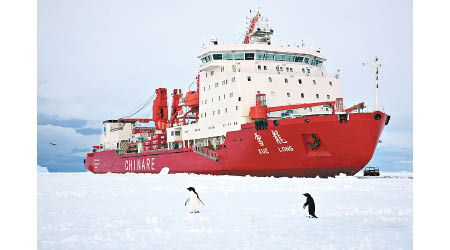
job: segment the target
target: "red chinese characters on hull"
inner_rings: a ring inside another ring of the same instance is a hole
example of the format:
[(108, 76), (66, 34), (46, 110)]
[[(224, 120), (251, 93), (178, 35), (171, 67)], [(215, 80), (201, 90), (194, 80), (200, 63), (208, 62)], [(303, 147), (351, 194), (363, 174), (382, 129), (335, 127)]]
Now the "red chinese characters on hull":
[(85, 168), (94, 173), (125, 173), (129, 172), (140, 173), (159, 173), (163, 167), (169, 168), (169, 173), (188, 173), (222, 175), (282, 176), (291, 177), (325, 177), (338, 175), (342, 173), (353, 175), (363, 168), (371, 159), (382, 131), (387, 121), (388, 115), (378, 111), (371, 113), (350, 113), (344, 122), (338, 115), (323, 115), (268, 121), (266, 126), (258, 126), (254, 123), (242, 125), (241, 130), (227, 133), (225, 143), (217, 148), (203, 149), (187, 148), (120, 155), (113, 150), (89, 153), (85, 161)]

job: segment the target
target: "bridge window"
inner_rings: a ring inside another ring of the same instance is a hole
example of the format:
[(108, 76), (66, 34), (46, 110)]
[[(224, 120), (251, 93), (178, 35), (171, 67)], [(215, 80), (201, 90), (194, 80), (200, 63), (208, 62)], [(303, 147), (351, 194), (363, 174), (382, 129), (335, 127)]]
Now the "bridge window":
[(301, 93), (301, 98), (304, 98), (304, 93)]
[(329, 85), (332, 86), (332, 82), (330, 80)]
[(290, 97), (290, 93), (288, 91), (287, 93), (287, 97)]
[(327, 95), (327, 99), (330, 99), (330, 95)]
[(247, 77), (248, 81), (251, 81), (251, 76), (249, 76)]
[(294, 56), (288, 56), (290, 55), (286, 56), (286, 61), (293, 62), (294, 60)]
[(256, 60), (264, 60), (265, 56), (265, 54), (263, 53), (256, 53)]
[(304, 61), (307, 65), (309, 63), (309, 59), (310, 58), (306, 57), (305, 56)]
[(301, 84), (302, 84), (302, 80), (300, 79), (298, 79), (298, 83)]
[(232, 60), (233, 58), (232, 54), (230, 53), (225, 53), (227, 54), (223, 54), (223, 59), (226, 60)]
[(287, 56), (284, 55), (275, 55), (275, 60), (278, 61), (285, 61), (285, 57)]
[(285, 83), (288, 83), (288, 79), (286, 78), (284, 79)]
[(264, 70), (267, 70), (267, 66), (265, 64), (264, 66)]
[(302, 62), (304, 57), (302, 57), (296, 56), (295, 58), (295, 62)]
[(261, 65), (258, 65), (258, 70), (261, 70)]
[(302, 73), (305, 73), (305, 69), (303, 67), (302, 69)]
[(213, 54), (213, 59), (216, 60), (222, 60), (222, 54)]
[(232, 82), (235, 82), (235, 77), (232, 77)]
[(238, 53), (234, 54), (234, 60), (244, 60), (244, 54), (242, 53)]
[(313, 81), (313, 85), (316, 85), (316, 81), (314, 79)]
[(270, 77), (268, 77), (268, 81), (271, 82), (272, 82), (272, 78)]
[(266, 54), (265, 60), (272, 60), (270, 61), (274, 60), (274, 54)]
[(254, 55), (256, 54), (252, 53), (245, 53), (245, 60), (254, 60)]
[(215, 83), (215, 87), (217, 88), (218, 87), (218, 83), (219, 82)]
[(316, 94), (316, 98), (319, 99), (319, 94)]

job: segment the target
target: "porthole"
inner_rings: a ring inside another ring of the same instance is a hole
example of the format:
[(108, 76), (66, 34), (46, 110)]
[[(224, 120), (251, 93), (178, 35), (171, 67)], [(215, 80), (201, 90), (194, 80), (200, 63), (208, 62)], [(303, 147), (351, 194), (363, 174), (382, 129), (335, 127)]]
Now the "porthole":
[(273, 123), (274, 126), (278, 126), (279, 125), (279, 121), (278, 120), (274, 120)]
[(305, 123), (309, 123), (309, 119), (305, 119)]
[(381, 119), (381, 115), (379, 114), (375, 114), (374, 119), (376, 120), (380, 120)]

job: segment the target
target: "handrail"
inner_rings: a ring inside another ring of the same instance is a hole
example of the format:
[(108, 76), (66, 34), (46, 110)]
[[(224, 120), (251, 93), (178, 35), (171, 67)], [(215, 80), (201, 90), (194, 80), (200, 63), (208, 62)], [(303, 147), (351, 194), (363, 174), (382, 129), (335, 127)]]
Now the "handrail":
[(217, 152), (210, 150), (205, 149), (207, 148), (201, 147), (191, 147), (192, 151), (198, 153), (211, 159), (217, 161), (219, 161), (219, 156)]

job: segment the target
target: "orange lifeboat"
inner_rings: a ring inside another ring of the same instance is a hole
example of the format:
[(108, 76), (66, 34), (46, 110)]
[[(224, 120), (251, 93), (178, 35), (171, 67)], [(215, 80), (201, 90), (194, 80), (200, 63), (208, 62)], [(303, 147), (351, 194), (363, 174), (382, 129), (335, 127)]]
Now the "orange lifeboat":
[(190, 91), (186, 93), (185, 100), (185, 104), (190, 107), (198, 107), (199, 105), (199, 95), (197, 91)]

